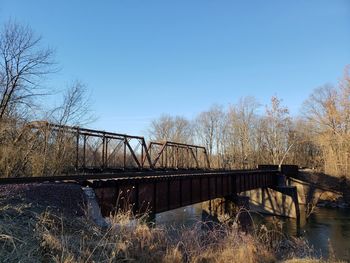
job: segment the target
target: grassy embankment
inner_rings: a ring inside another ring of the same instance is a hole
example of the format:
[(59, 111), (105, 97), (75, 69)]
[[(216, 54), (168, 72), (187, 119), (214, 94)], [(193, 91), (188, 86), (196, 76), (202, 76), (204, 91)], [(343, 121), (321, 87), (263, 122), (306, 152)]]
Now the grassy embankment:
[(128, 261), (145, 262), (283, 262), (328, 262), (312, 259), (312, 250), (303, 239), (291, 238), (287, 239), (277, 230), (269, 230), (264, 226), (248, 234), (242, 232), (236, 224), (216, 224), (212, 227), (200, 222), (191, 228), (178, 229), (170, 235), (167, 229), (163, 227), (152, 226), (143, 219), (146, 217), (135, 218), (129, 213), (120, 213), (110, 218), (111, 226), (102, 230), (84, 216), (74, 216), (61, 209), (26, 200), (18, 195), (2, 195), (0, 199), (0, 262), (124, 262)]

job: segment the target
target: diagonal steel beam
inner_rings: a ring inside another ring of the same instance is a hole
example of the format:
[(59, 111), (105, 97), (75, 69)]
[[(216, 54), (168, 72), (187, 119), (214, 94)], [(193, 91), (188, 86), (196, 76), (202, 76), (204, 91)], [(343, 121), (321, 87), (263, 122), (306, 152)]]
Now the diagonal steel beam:
[(128, 138), (127, 140), (126, 138), (125, 143), (129, 150), (131, 154), (138, 166), (138, 168), (141, 168), (141, 165), (135, 153), (134, 152), (133, 148), (130, 146)]

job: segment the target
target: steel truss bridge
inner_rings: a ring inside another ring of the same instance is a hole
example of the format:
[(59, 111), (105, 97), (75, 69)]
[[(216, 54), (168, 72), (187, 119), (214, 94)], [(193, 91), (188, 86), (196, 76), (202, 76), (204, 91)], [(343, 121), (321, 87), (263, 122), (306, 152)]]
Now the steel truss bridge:
[(225, 170), (211, 169), (208, 155), (205, 147), (168, 141), (158, 142), (152, 141), (147, 144), (143, 137), (83, 128), (60, 125), (44, 122), (33, 122), (28, 125), (28, 131), (40, 141), (43, 146), (43, 151), (49, 155), (52, 149), (65, 145), (65, 151), (62, 157), (66, 166), (62, 174), (53, 176), (49, 174), (38, 177), (30, 177), (0, 178), (0, 184), (38, 183), (49, 182), (65, 182), (74, 183), (93, 188), (98, 200), (103, 216), (120, 209), (132, 209), (136, 214), (147, 210), (153, 213), (157, 213), (208, 200), (235, 195), (250, 190), (261, 188), (278, 188), (278, 178), (281, 174), (292, 175), (298, 173), (298, 167), (287, 165), (280, 167), (272, 165), (260, 165), (257, 169), (249, 170)]

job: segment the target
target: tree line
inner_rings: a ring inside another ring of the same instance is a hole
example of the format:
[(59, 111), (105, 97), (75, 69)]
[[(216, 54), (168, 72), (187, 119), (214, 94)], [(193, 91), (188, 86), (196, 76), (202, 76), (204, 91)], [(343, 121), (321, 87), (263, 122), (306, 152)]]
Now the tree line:
[(350, 157), (350, 81), (349, 66), (344, 69), (344, 75), (338, 85), (325, 85), (314, 90), (303, 104), (300, 115), (292, 118), (287, 107), (283, 105), (282, 99), (275, 96), (271, 97), (270, 103), (266, 106), (263, 114), (259, 114), (260, 104), (254, 97), (243, 97), (237, 103), (225, 108), (221, 105), (214, 105), (206, 111), (199, 113), (197, 117), (191, 120), (178, 116), (164, 115), (152, 121), (149, 128), (149, 135), (152, 140), (166, 140), (187, 143), (195, 143), (206, 146), (213, 168), (238, 169), (254, 168), (259, 164), (293, 164), (318, 170), (334, 176), (345, 176), (350, 177)]

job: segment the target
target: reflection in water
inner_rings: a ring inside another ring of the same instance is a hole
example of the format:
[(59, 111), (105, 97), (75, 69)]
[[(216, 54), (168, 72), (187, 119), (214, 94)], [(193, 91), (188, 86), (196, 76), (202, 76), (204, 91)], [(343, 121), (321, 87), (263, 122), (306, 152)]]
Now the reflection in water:
[[(336, 256), (341, 259), (348, 260), (350, 259), (350, 209), (322, 208), (317, 208), (314, 214), (311, 215), (308, 221), (303, 220), (301, 223), (300, 235), (309, 241), (310, 244), (314, 246), (315, 250), (320, 254), (324, 256), (328, 256), (330, 245)], [(284, 223), (284, 232), (291, 235), (296, 235), (297, 230), (293, 219), (282, 219)]]
[(189, 227), (198, 222), (202, 221), (202, 204), (200, 203), (201, 204), (197, 204), (180, 208), (161, 213), (157, 214), (156, 217), (156, 224), (177, 227), (187, 226)]
[[(283, 232), (289, 235), (297, 236), (299, 232), (302, 237), (304, 237), (313, 246), (318, 255), (321, 255), (327, 258), (330, 246), (334, 251), (336, 257), (343, 260), (350, 260), (350, 209), (321, 208), (317, 208), (306, 222), (305, 217), (303, 214), (299, 231), (297, 228), (296, 220), (292, 219), (269, 216), (263, 216), (258, 214), (252, 213), (255, 225), (274, 223), (277, 220), (283, 224)], [(208, 219), (207, 214), (208, 202), (185, 207), (158, 214), (156, 217), (156, 223), (159, 225), (171, 226), (175, 228), (186, 227), (190, 227), (196, 223), (207, 220), (213, 220), (213, 217)], [(305, 210), (301, 206), (301, 211)]]

